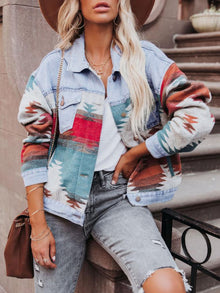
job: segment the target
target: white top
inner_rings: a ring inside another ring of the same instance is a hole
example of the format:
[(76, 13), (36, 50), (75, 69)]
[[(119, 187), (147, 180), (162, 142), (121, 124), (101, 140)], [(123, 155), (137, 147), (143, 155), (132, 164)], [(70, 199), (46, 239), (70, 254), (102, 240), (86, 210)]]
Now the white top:
[(95, 169), (95, 171), (105, 170), (106, 171), (113, 171), (115, 168), (119, 160), (120, 156), (126, 152), (126, 148), (122, 141), (113, 117), (111, 109), (107, 99), (105, 101), (104, 107), (104, 111), (102, 128), (99, 147), (97, 159)]

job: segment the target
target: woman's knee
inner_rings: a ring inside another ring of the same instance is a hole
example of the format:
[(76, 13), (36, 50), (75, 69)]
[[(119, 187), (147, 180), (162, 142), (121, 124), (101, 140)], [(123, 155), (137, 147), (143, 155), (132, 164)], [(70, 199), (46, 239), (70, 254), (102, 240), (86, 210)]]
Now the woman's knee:
[(165, 269), (160, 269), (156, 271), (144, 282), (143, 286), (144, 292), (151, 293), (186, 293), (183, 280), (181, 275), (173, 269), (171, 268), (163, 268)]

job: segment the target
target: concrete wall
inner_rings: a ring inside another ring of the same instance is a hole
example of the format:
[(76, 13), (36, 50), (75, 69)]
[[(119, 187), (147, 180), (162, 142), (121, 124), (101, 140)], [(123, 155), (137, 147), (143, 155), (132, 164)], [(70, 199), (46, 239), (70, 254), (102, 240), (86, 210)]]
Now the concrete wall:
[(23, 282), (15, 280), (11, 280), (5, 277), (5, 267), (3, 257), (3, 251), (10, 223), (16, 214), (25, 207), (23, 183), (19, 174), (20, 164), (19, 160), (21, 143), (24, 133), (17, 123), (16, 118), (17, 110), (20, 97), (13, 90), (11, 85), (10, 85), (6, 71), (4, 59), (2, 57), (3, 55), (2, 24), (0, 24), (0, 89), (1, 87), (0, 96), (0, 154), (1, 158), (0, 179), (0, 195), (1, 199), (0, 218), (0, 281), (1, 286), (6, 289), (7, 292), (31, 292), (30, 287), (30, 282), (25, 280)]
[(30, 73), (37, 68), (43, 56), (53, 48), (57, 40), (57, 35), (49, 27), (41, 15), (37, 0), (26, 1), (0, 1), (0, 4), (3, 8), (3, 23), (0, 24), (0, 138), (0, 159), (1, 163), (0, 174), (0, 197), (1, 201), (0, 216), (0, 293), (4, 292), (3, 289), (8, 293), (20, 292), (29, 293), (33, 293), (33, 280), (20, 280), (6, 277), (3, 253), (8, 231), (13, 218), (23, 209), (26, 207), (25, 193), (23, 185), (23, 181), (20, 175), (20, 152), (22, 144), (22, 140), (25, 136), (25, 130), (18, 124), (17, 119), (18, 106)]

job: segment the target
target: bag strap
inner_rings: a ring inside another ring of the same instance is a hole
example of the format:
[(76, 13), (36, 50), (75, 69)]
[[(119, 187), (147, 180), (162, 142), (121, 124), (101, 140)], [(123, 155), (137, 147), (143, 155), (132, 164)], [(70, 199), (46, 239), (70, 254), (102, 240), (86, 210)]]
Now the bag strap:
[(61, 78), (63, 65), (64, 55), (64, 51), (62, 48), (62, 54), (60, 64), (58, 75), (57, 82), (56, 99), (55, 117), (55, 119), (54, 123), (55, 123), (53, 135), (51, 138), (50, 149), (48, 159), (48, 163), (52, 156), (54, 149), (54, 147), (57, 135), (58, 121), (58, 108), (59, 102), (60, 84)]

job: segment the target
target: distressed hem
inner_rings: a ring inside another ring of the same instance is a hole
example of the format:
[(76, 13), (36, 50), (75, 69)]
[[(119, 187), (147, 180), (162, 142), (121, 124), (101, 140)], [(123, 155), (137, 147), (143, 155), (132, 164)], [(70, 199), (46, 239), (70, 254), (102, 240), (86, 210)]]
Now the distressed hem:
[[(182, 279), (184, 284), (185, 290), (186, 292), (190, 292), (192, 289), (192, 288), (189, 284), (187, 278), (186, 280), (185, 272), (176, 267), (177, 268), (173, 267), (160, 267), (160, 268), (153, 270), (152, 270), (148, 272), (146, 277), (142, 283), (142, 285), (143, 286), (144, 282), (150, 277), (151, 277), (153, 273), (154, 273), (158, 270), (160, 269), (171, 268), (175, 270), (177, 272), (182, 276)], [(138, 292), (139, 293), (144, 293), (144, 289), (141, 287)]]

